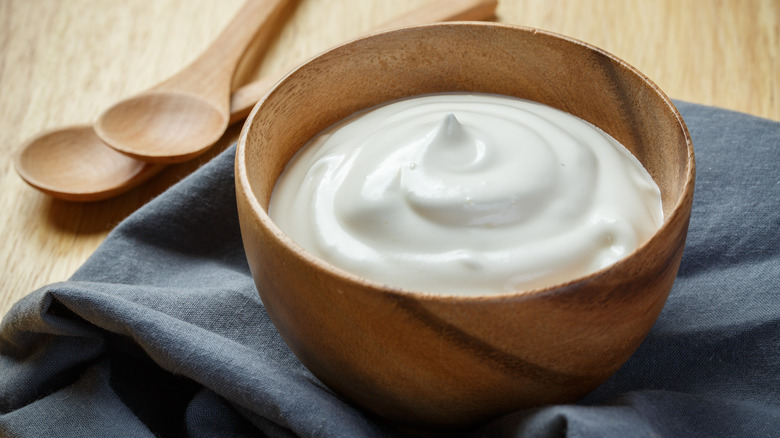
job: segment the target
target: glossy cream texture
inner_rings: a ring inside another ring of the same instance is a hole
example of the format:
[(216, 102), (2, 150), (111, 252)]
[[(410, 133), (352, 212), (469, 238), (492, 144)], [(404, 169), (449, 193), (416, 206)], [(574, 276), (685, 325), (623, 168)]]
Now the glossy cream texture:
[(396, 101), (358, 114), (322, 132), (294, 157), (276, 184), (269, 209), (270, 218), (295, 242), (318, 257), (342, 269), (390, 286), (427, 292), (449, 294), (496, 294), (543, 287), (568, 281), (611, 265), (648, 239), (661, 225), (663, 218), (659, 189), (639, 162), (615, 140), (591, 124), (562, 111), (530, 101), (488, 94), (436, 94)]

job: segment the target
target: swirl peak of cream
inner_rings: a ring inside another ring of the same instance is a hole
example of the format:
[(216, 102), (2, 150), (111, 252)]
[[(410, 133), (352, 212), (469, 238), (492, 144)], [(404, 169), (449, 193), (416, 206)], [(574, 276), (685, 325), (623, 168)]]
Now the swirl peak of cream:
[(623, 146), (598, 128), (568, 113), (530, 101), (498, 95), (450, 93), (404, 99), (361, 112), (321, 132), (295, 156), (276, 183), (269, 211), (272, 219), (290, 237), (309, 252), (342, 269), (390, 286), (433, 293), (456, 294), (496, 294), (554, 285), (591, 273), (616, 262), (650, 237), (663, 222), (659, 189), (638, 161)]

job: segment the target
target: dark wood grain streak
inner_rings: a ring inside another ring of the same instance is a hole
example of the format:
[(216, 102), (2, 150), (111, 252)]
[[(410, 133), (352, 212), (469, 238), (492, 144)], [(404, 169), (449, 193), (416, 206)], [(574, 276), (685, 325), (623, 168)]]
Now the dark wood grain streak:
[[(567, 387), (574, 385), (580, 385), (584, 382), (603, 381), (603, 375), (579, 375), (562, 372), (530, 362), (514, 354), (504, 351), (477, 337), (471, 335), (459, 327), (446, 321), (445, 319), (426, 309), (422, 302), (399, 295), (391, 295), (390, 298), (398, 308), (406, 312), (432, 332), (443, 338), (446, 342), (475, 356), (487, 362), (495, 369), (510, 376), (528, 378), (549, 384)], [(516, 336), (523, 336), (521, 332)]]

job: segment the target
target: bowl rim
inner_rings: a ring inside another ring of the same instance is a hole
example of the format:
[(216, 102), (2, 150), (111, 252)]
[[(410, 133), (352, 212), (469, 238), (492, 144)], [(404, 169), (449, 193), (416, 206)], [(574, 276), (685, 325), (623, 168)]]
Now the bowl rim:
[[(365, 34), (320, 52), (299, 64), (276, 82), (273, 86), (255, 105), (243, 124), (237, 144), (235, 159), (235, 170), (236, 190), (243, 193), (258, 223), (268, 230), (277, 242), (302, 261), (341, 279), (376, 292), (400, 298), (412, 298), (429, 301), (483, 302), (519, 300), (559, 293), (576, 284), (602, 277), (625, 263), (644, 250), (666, 232), (684, 211), (687, 198), (692, 200), (695, 183), (695, 156), (690, 133), (682, 116), (670, 98), (647, 76), (620, 58), (603, 49), (578, 39), (554, 32), (528, 26), (482, 21), (454, 21), (448, 22), (406, 26)], [(484, 294), (439, 293), (396, 286), (369, 279), (334, 265), (308, 251), (292, 239), (277, 226), (256, 198), (249, 179), (246, 164), (246, 140), (256, 115), (262, 105), (287, 79), (319, 57), (366, 39), (389, 33), (401, 32), (416, 28), (455, 27), (459, 26), (478, 27), (500, 27), (533, 34), (538, 34), (577, 45), (606, 57), (618, 67), (628, 71), (636, 76), (658, 96), (675, 118), (685, 140), (687, 153), (684, 185), (680, 195), (670, 214), (664, 217), (662, 225), (646, 241), (614, 263), (591, 273), (562, 282), (542, 287)]]

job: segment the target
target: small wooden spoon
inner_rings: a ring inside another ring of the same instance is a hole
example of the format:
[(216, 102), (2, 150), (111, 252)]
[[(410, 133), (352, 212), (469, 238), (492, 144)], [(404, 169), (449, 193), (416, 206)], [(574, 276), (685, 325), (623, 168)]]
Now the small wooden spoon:
[[(126, 192), (146, 181), (164, 169), (167, 165), (150, 163), (132, 158), (107, 147), (90, 125), (79, 125), (46, 132), (27, 141), (16, 153), (14, 159), (17, 172), (31, 186), (55, 198), (72, 201), (85, 202), (105, 200)], [(480, 20), (493, 18), (497, 0), (437, 0), (379, 26), (375, 30), (441, 21), (466, 20)], [(250, 83), (236, 90), (231, 97), (229, 125), (243, 120), (257, 102), (286, 71), (264, 79)]]
[(115, 104), (100, 115), (95, 125), (95, 132), (107, 144), (121, 153), (147, 162), (172, 163), (186, 161), (204, 152), (221, 137), (228, 125), (230, 103), (231, 81), (241, 57), (254, 36), (278, 24), (274, 18), (291, 0), (248, 0), (239, 10), (233, 19), (205, 52), (182, 71), (144, 93)]

